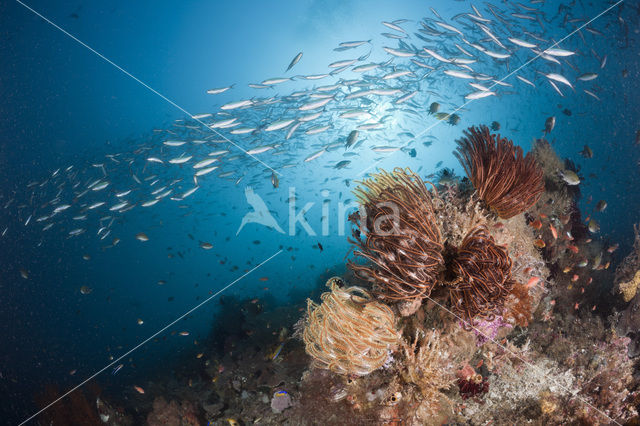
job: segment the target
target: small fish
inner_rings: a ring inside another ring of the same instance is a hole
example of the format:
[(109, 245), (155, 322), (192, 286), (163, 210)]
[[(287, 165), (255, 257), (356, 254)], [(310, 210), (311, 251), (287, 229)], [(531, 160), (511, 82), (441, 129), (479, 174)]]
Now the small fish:
[(589, 159), (593, 158), (593, 152), (589, 146), (585, 144), (583, 150), (578, 153), (585, 158)]
[(135, 238), (139, 240), (140, 241), (144, 242), (149, 241), (149, 237), (144, 233), (140, 232), (141, 233), (136, 234)]
[(531, 288), (533, 287), (541, 281), (541, 277), (537, 277), (533, 276), (535, 277), (531, 277), (526, 285), (527, 288)]
[(500, 130), (500, 123), (496, 121), (493, 121), (491, 124), (491, 128), (493, 131), (497, 131)]
[(26, 280), (27, 279), (29, 278), (29, 274), (27, 270), (23, 269), (20, 269), (20, 274), (22, 278)]
[(349, 133), (349, 134), (346, 141), (345, 149), (347, 149), (355, 144), (358, 138), (359, 133), (358, 130), (354, 130)]
[(553, 80), (566, 85), (573, 89), (573, 85), (569, 82), (567, 78), (559, 74), (555, 73), (550, 73), (548, 74), (544, 74), (549, 80)]
[(319, 242), (318, 241), (317, 245), (319, 249), (322, 253), (323, 250), (323, 247), (321, 243)]
[(598, 222), (594, 219), (591, 219), (588, 223), (588, 230), (592, 233), (598, 233), (600, 230), (600, 226)]
[(567, 250), (568, 249), (575, 254), (577, 254), (579, 252), (579, 248), (576, 246), (571, 244), (567, 246)]
[(178, 333), (180, 334), (178, 335), (183, 336), (188, 336), (190, 333), (187, 331), (182, 331)]
[(91, 293), (93, 289), (91, 287), (84, 285), (80, 287), (80, 293), (84, 295), (87, 295)]
[(386, 146), (376, 146), (372, 147), (373, 152), (384, 153), (388, 153), (395, 152), (401, 149), (400, 147)]
[(588, 95), (594, 98), (599, 101), (600, 101), (600, 98), (594, 93), (588, 90), (584, 89), (583, 91)]
[(341, 169), (346, 167), (352, 162), (349, 160), (343, 160), (339, 162), (333, 167), (336, 169)]
[(269, 359), (274, 360), (278, 357), (282, 350), (285, 342), (281, 342), (276, 348), (269, 356)]
[(174, 158), (169, 160), (169, 163), (172, 164), (183, 164), (189, 161), (192, 157), (193, 156), (182, 156), (180, 157)]
[(539, 238), (535, 240), (534, 241), (534, 246), (538, 248), (545, 248), (546, 246), (546, 245), (545, 241)]
[(551, 224), (549, 224), (549, 228), (551, 232), (554, 239), (557, 239), (558, 236), (556, 228)]
[(596, 211), (600, 212), (604, 211), (607, 207), (608, 203), (604, 200), (599, 200), (595, 207)]
[(554, 115), (550, 117), (545, 120), (545, 127), (542, 131), (546, 134), (545, 135), (549, 133), (554, 130), (556, 120)]
[(530, 48), (537, 48), (537, 45), (532, 43), (515, 38), (508, 38), (508, 40), (512, 43), (517, 45), (521, 47)]
[(432, 102), (429, 108), (429, 114), (435, 114), (439, 111), (440, 105), (440, 104), (436, 102)]
[(253, 105), (253, 101), (251, 100), (240, 100), (242, 101), (237, 101), (228, 103), (221, 106), (220, 109), (225, 110), (231, 110), (245, 107)]
[(274, 149), (274, 147), (272, 146), (266, 145), (268, 146), (263, 146), (251, 149), (245, 152), (249, 155), (254, 155), (258, 154), (263, 153), (272, 149)]
[(274, 188), (278, 188), (279, 186), (279, 180), (275, 172), (272, 172), (271, 177), (271, 181), (272, 185)]
[(295, 121), (295, 119), (282, 119), (284, 120), (279, 120), (268, 125), (264, 130), (266, 132), (278, 130), (283, 129), (287, 127)]
[(209, 250), (213, 248), (213, 245), (211, 243), (205, 242), (200, 242), (200, 246), (202, 249)]
[(448, 122), (451, 125), (458, 125), (461, 119), (459, 115), (455, 114), (451, 114), (449, 117)]
[(562, 171), (559, 171), (559, 174), (562, 179), (567, 185), (571, 185), (571, 186), (580, 184), (580, 179), (578, 175), (573, 171), (571, 170), (566, 170)]
[(542, 222), (539, 220), (541, 219), (536, 219), (536, 220), (530, 223), (529, 225), (533, 228), (537, 230), (540, 230), (542, 227)]
[(598, 76), (598, 74), (594, 73), (585, 73), (578, 77), (577, 79), (581, 81), (590, 81), (596, 79)]
[(516, 79), (517, 78), (523, 82), (533, 87), (536, 87), (534, 83), (527, 79), (518, 75), (516, 75)]
[(144, 323), (144, 321), (142, 319), (138, 318), (137, 320), (137, 324), (139, 325), (143, 325)]
[(571, 56), (575, 54), (575, 52), (557, 48), (549, 48), (544, 51), (544, 53), (545, 53), (552, 56), (563, 57)]
[(144, 389), (142, 387), (135, 385), (134, 388), (138, 393), (143, 394), (145, 393)]
[(219, 94), (224, 92), (232, 88), (235, 85), (233, 85), (225, 87), (211, 89), (206, 91), (207, 94)]
[(483, 98), (490, 96), (497, 96), (496, 92), (490, 91), (485, 91), (479, 90), (481, 91), (474, 92), (469, 94), (465, 96), (465, 99), (471, 100), (475, 100)]
[(294, 66), (299, 62), (303, 55), (303, 52), (299, 52), (292, 60), (288, 66), (285, 72), (287, 72)]
[(114, 375), (118, 373), (123, 367), (124, 365), (122, 364), (120, 364), (114, 368), (111, 374)]
[(309, 162), (315, 159), (316, 159), (322, 155), (326, 152), (327, 152), (326, 149), (322, 149), (322, 150), (315, 152), (317, 153), (312, 154), (306, 158), (305, 157), (304, 162)]
[(607, 248), (607, 252), (609, 253), (613, 253), (614, 252), (618, 249), (619, 245), (620, 244), (616, 243)]

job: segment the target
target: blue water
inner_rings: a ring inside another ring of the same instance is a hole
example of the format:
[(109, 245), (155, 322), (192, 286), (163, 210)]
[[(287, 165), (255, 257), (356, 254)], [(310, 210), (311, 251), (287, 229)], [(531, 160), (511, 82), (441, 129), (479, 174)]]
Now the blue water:
[[(0, 230), (9, 229), (0, 242), (0, 417), (10, 424), (20, 422), (38, 410), (32, 399), (50, 382), (68, 390), (282, 249), (278, 255), (224, 292), (225, 297), (262, 298), (272, 305), (303, 302), (327, 271), (341, 273), (349, 246), (346, 235), (337, 232), (346, 219), (338, 216), (338, 202), (354, 198), (344, 181), (361, 179), (358, 173), (379, 157), (368, 148), (408, 139), (401, 132), (418, 134), (437, 122), (433, 117), (412, 117), (396, 112), (385, 124), (385, 142), (367, 143), (346, 169), (334, 169), (344, 150), (329, 152), (309, 163), (302, 160), (318, 150), (318, 144), (345, 138), (351, 128), (344, 126), (324, 135), (294, 138), (281, 157), (265, 153), (257, 156), (279, 171), (279, 188), (272, 188), (271, 171), (235, 148), (220, 144), (241, 158), (223, 169), (235, 172), (233, 180), (204, 176), (197, 191), (181, 203), (165, 199), (148, 209), (138, 207), (117, 217), (108, 238), (99, 241), (95, 217), (87, 222), (85, 234), (70, 239), (67, 232), (76, 227), (69, 217), (46, 232), (35, 221), (41, 205), (56, 197), (56, 187), (33, 191), (27, 184), (47, 180), (56, 169), (72, 166), (83, 173), (81, 183), (103, 176), (93, 164), (106, 163), (112, 192), (132, 187), (131, 169), (104, 156), (121, 152), (126, 158), (146, 158), (147, 153), (133, 153), (140, 146), (158, 146), (168, 137), (154, 132), (188, 116), (167, 99), (193, 114), (216, 112), (221, 104), (259, 96), (283, 95), (356, 76), (349, 72), (317, 82), (298, 80), (258, 91), (246, 86), (272, 77), (325, 73), (328, 63), (365, 54), (369, 46), (340, 53), (333, 50), (342, 41), (372, 39), (372, 52), (365, 62), (381, 62), (389, 58), (381, 46), (397, 46), (396, 42), (379, 35), (390, 30), (379, 23), (402, 18), (413, 20), (402, 25), (413, 30), (418, 19), (431, 15), (430, 4), (446, 19), (471, 10), (468, 2), (299, 1), (281, 2), (121, 2), (92, 3), (31, 1), (26, 4), (114, 63), (110, 64), (15, 1), (0, 4), (0, 209), (11, 199), (15, 200), (0, 214)], [(465, 174), (452, 153), (455, 141), (468, 126), (500, 121), (501, 133), (528, 150), (533, 139), (541, 137), (546, 117), (556, 115), (556, 127), (549, 137), (559, 156), (570, 158), (582, 168), (581, 209), (586, 217), (599, 199), (606, 199), (609, 208), (599, 215), (602, 237), (619, 243), (618, 260), (631, 249), (640, 198), (638, 175), (639, 148), (633, 142), (640, 127), (638, 17), (637, 5), (621, 4), (593, 24), (603, 35), (597, 36), (584, 31), (569, 38), (560, 47), (580, 52), (571, 61), (580, 71), (557, 67), (575, 83), (575, 91), (562, 85), (562, 98), (532, 69), (550, 69), (538, 59), (519, 74), (536, 81), (536, 89), (509, 78), (501, 96), (492, 96), (466, 105), (458, 125), (439, 124), (415, 141), (416, 157), (400, 151), (376, 165), (381, 168), (410, 167), (425, 176), (436, 172), (436, 163)], [(183, 358), (202, 351), (198, 344), (207, 338), (221, 303), (218, 296), (122, 360), (124, 368), (113, 377), (110, 368), (95, 379), (103, 388), (124, 389), (172, 371)], [(440, 102), (444, 112), (462, 104), (469, 89), (466, 83), (434, 74), (425, 79), (433, 93), (422, 92), (414, 100), (425, 112), (431, 102)], [(285, 234), (251, 223), (235, 236), (243, 216), (250, 210), (243, 193), (250, 184), (268, 205)], [(313, 203), (306, 217), (316, 236), (298, 225), (289, 236), (289, 188), (295, 188), (297, 213), (308, 202)], [(247, 148), (279, 141), (284, 144), (284, 132), (250, 138), (231, 135), (221, 128), (222, 133)], [(163, 182), (182, 177), (182, 193), (192, 186), (190, 165), (160, 169)], [(590, 19), (613, 3), (607, 1), (576, 2), (574, 16)], [(560, 40), (575, 27), (561, 27), (558, 17), (542, 31), (547, 40)], [(254, 114), (264, 124), (280, 119), (287, 110), (280, 106)], [(574, 82), (583, 72), (597, 72), (600, 76), (592, 82)], [(235, 84), (233, 89), (219, 95), (206, 95), (205, 90)], [(165, 100), (112, 65), (116, 64), (164, 96)], [(288, 74), (283, 71), (300, 50), (304, 57)], [(557, 13), (558, 3), (549, 1), (543, 8), (550, 17)], [(328, 213), (329, 233), (322, 233), (323, 202)], [(595, 157), (587, 160), (578, 154), (588, 143)], [(527, 61), (526, 55), (510, 61), (510, 71)], [(608, 60), (603, 70), (590, 49)], [(392, 106), (383, 102), (375, 106), (381, 115)], [(140, 231), (149, 236), (147, 243), (134, 239)], [(601, 102), (586, 95), (582, 89), (595, 91)], [(117, 246), (105, 249), (116, 236), (122, 239)], [(78, 290), (85, 284), (93, 290), (86, 296)], [(211, 251), (199, 247), (200, 241), (212, 243)], [(170, 333), (189, 330), (189, 337)], [(499, 79), (509, 72), (500, 66)], [(21, 277), (20, 270), (28, 271), (28, 280)], [(33, 212), (29, 227), (23, 224)]]

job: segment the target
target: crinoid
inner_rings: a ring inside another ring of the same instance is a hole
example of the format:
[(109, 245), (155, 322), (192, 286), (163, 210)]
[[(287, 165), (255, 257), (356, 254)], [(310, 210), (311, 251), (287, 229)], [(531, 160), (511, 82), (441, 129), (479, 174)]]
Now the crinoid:
[(544, 190), (543, 171), (537, 164), (531, 152), (523, 157), (523, 151), (521, 147), (513, 145), (512, 141), (499, 135), (492, 135), (487, 125), (478, 127), (471, 127), (464, 132), (465, 136), (457, 141), (458, 147), (454, 153), (461, 163), (479, 195), (490, 208), (494, 209), (501, 218), (510, 218), (526, 210), (538, 201)]
[(511, 260), (505, 248), (496, 244), (493, 238), (484, 226), (480, 226), (471, 230), (465, 237), (461, 245), (457, 249), (451, 267), (456, 279), (448, 283), (451, 306), (454, 312), (465, 319), (465, 328), (469, 329), (475, 316), (491, 321), (502, 311), (506, 298), (515, 284), (511, 276)]
[(389, 354), (399, 341), (400, 336), (395, 327), (395, 315), (389, 307), (372, 299), (367, 291), (359, 287), (340, 287), (341, 279), (333, 278), (326, 282), (331, 291), (321, 294), (322, 301), (319, 305), (308, 299), (307, 315), (302, 333), (306, 351), (313, 359), (314, 366), (330, 370), (336, 373), (343, 374), (365, 375), (383, 366)]
[(356, 257), (362, 257), (370, 262), (362, 264), (349, 261), (349, 267), (360, 277), (375, 284), (377, 289), (382, 297), (391, 300), (413, 300), (428, 297), (436, 283), (438, 274), (443, 264), (441, 237), (434, 211), (433, 196), (419, 176), (408, 169), (397, 168), (391, 173), (384, 171), (363, 182), (354, 192), (361, 206), (360, 212), (349, 217), (357, 226), (353, 231), (353, 239), (348, 240), (358, 248), (354, 252)]

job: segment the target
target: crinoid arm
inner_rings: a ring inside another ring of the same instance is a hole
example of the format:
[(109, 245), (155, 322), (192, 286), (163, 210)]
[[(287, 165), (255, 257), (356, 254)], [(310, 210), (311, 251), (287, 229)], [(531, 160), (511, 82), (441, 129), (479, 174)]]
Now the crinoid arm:
[(360, 277), (374, 284), (383, 298), (394, 300), (406, 300), (421, 299), (429, 296), (437, 280), (437, 275), (443, 264), (441, 237), (436, 221), (433, 202), (433, 195), (419, 176), (409, 170), (396, 168), (392, 173), (384, 171), (363, 182), (354, 192), (360, 203), (362, 214), (356, 217), (356, 227), (350, 242), (356, 246), (355, 255), (368, 260), (366, 264), (349, 261), (349, 267)]
[(502, 218), (507, 219), (525, 211), (538, 201), (544, 191), (543, 171), (537, 164), (532, 154), (528, 152), (524, 158), (522, 148), (514, 145), (512, 141), (499, 135), (491, 134), (487, 126), (476, 127), (472, 126), (464, 132), (465, 136), (457, 141), (458, 147), (454, 153), (464, 168), (467, 175), (473, 184), (481, 199)]

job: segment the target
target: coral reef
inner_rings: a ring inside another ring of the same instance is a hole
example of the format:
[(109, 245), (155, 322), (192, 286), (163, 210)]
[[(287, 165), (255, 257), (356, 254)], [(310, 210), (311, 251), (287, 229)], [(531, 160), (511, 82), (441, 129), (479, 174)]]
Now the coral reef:
[(537, 202), (544, 190), (542, 170), (537, 165), (533, 155), (529, 153), (523, 157), (523, 152), (521, 147), (513, 145), (513, 141), (491, 134), (487, 126), (471, 127), (464, 132), (465, 136), (457, 141), (458, 147), (455, 154), (463, 166), (467, 175), (473, 184), (481, 199), (497, 212), (498, 216), (507, 219), (523, 212)]
[(394, 300), (420, 299), (429, 296), (436, 283), (436, 278), (443, 261), (441, 253), (440, 233), (435, 222), (432, 195), (421, 178), (409, 170), (395, 169), (392, 173), (382, 172), (365, 181), (354, 192), (362, 207), (360, 211), (352, 216), (352, 220), (356, 226), (351, 241), (359, 249), (354, 252), (356, 257), (362, 257), (371, 262), (370, 266), (349, 261), (349, 266), (358, 276), (379, 286), (383, 297)]
[[(184, 376), (171, 379), (165, 388), (145, 383), (148, 424), (188, 424), (203, 419), (211, 425), (258, 424), (439, 425), (443, 424), (498, 425), (525, 424), (637, 424), (640, 398), (637, 364), (629, 357), (640, 350), (640, 301), (633, 281), (640, 266), (640, 237), (636, 228), (636, 247), (617, 269), (614, 289), (613, 271), (608, 269), (615, 246), (588, 231), (575, 203), (580, 191), (569, 187), (556, 172), (578, 168), (560, 159), (546, 140), (537, 140), (526, 158), (512, 143), (483, 129), (471, 128), (457, 151), (473, 183), (445, 172), (437, 189), (406, 168), (375, 174), (354, 191), (362, 207), (350, 217), (355, 255), (361, 262), (350, 261), (344, 278), (334, 277), (343, 271), (326, 271), (318, 277), (310, 295), (321, 303), (311, 302), (308, 291), (300, 294), (296, 303), (269, 308), (264, 299), (226, 300), (221, 310), (228, 318), (217, 320), (206, 350), (197, 355), (198, 368), (185, 368)], [(527, 186), (513, 175), (513, 168), (529, 175), (534, 184)]]
[(388, 358), (388, 354), (398, 342), (399, 335), (395, 328), (395, 315), (389, 307), (372, 299), (367, 291), (359, 287), (339, 287), (339, 283), (344, 284), (340, 278), (333, 278), (326, 282), (331, 291), (322, 294), (320, 306), (308, 299), (307, 316), (302, 334), (307, 353), (311, 356), (316, 367), (327, 369), (340, 374), (366, 375), (382, 366)]

